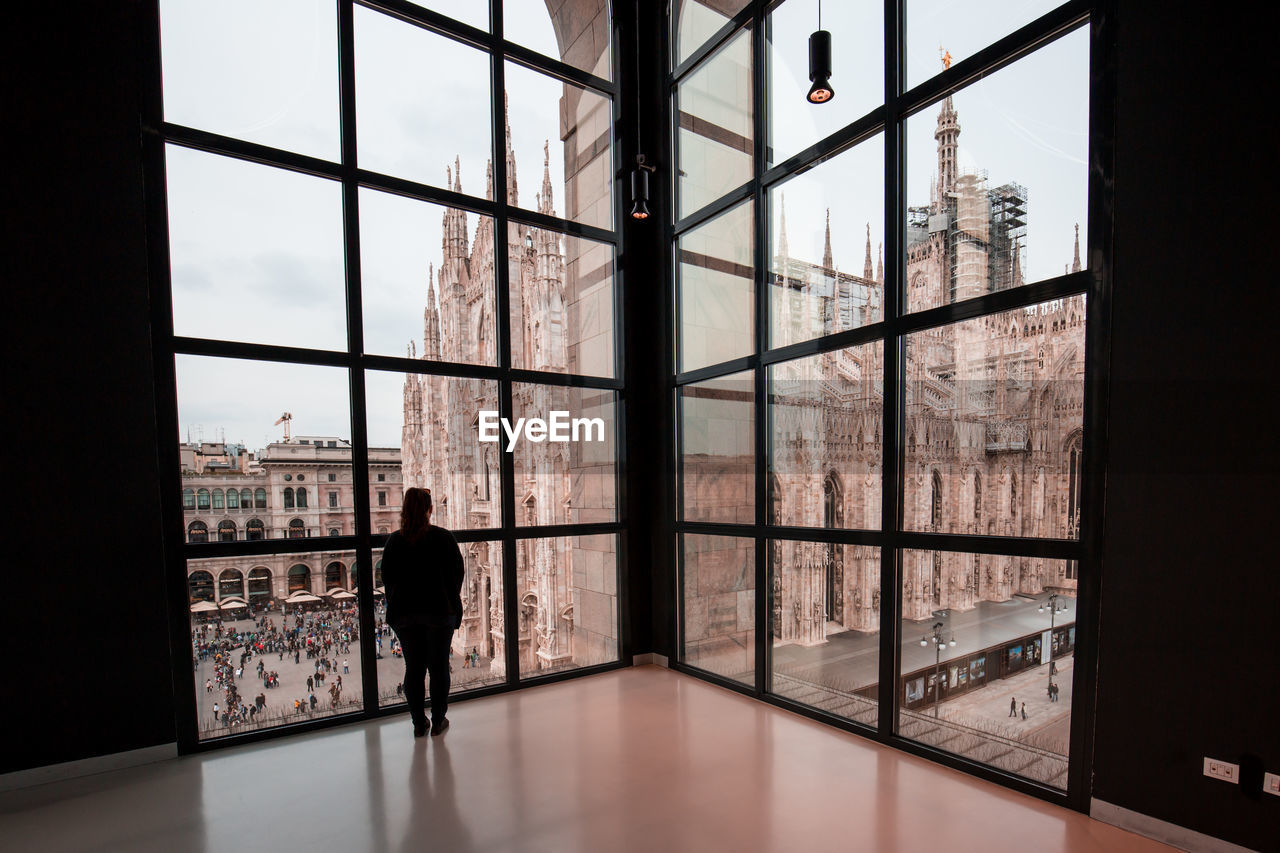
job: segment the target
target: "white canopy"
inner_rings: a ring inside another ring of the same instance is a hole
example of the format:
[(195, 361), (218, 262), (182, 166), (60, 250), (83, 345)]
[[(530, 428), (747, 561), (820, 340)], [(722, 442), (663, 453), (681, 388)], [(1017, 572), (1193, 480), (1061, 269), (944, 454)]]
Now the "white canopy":
[(220, 605), (221, 609), (226, 610), (240, 608), (244, 608), (248, 606), (244, 600), (236, 598), (229, 598), (222, 601)]
[(336, 588), (325, 593), (327, 595), (336, 600), (344, 600), (357, 599), (356, 595), (348, 591)]
[(316, 602), (322, 600), (318, 596), (300, 590), (285, 599), (285, 603), (301, 603)]
[(194, 603), (190, 606), (190, 611), (193, 613), (209, 612), (219, 610), (218, 605), (210, 601), (201, 600)]

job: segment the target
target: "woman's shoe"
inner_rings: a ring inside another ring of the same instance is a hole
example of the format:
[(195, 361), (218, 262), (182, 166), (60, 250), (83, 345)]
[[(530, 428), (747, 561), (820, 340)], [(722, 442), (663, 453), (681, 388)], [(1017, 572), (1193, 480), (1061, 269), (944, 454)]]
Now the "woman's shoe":
[(414, 737), (419, 738), (425, 736), (428, 730), (428, 726), (425, 722), (420, 724), (416, 723), (414, 725)]
[(449, 727), (450, 723), (446, 717), (438, 721), (433, 721), (431, 734), (433, 737), (441, 735)]

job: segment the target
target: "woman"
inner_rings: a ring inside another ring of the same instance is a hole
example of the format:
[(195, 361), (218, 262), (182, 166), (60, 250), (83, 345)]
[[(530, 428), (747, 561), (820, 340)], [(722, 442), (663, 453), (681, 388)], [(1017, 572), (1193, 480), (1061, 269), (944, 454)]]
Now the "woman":
[(462, 608), (460, 592), (464, 577), (462, 554), (451, 532), (430, 523), (433, 508), (430, 490), (410, 487), (404, 495), (399, 529), (388, 537), (382, 556), (382, 572), (387, 604), (387, 622), (397, 634), (405, 663), (404, 691), (413, 721), (415, 738), (426, 734), (427, 724), (424, 708), (426, 697), (425, 677), (430, 672), (431, 736), (441, 735), (450, 726), (446, 716), (450, 680), (448, 658), (454, 630), (461, 625)]

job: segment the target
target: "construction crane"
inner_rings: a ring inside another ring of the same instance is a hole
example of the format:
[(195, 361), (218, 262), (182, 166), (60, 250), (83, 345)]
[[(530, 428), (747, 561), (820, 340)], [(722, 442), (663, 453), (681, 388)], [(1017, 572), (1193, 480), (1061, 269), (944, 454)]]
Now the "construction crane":
[(284, 412), (274, 424), (277, 425), (284, 424), (284, 442), (287, 443), (291, 440), (291, 434), (290, 425), (293, 415), (288, 412)]

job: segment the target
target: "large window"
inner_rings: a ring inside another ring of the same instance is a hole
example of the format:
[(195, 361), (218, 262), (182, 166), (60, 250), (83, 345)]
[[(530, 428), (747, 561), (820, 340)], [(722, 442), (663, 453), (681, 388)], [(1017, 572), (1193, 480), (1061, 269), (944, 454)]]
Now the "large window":
[(832, 102), (808, 104), (808, 35), (819, 27), (817, 0), (721, 3), (687, 0), (671, 5), (667, 87), (670, 100), (673, 401), (679, 666), (752, 694), (1052, 798), (1080, 797), (1085, 751), (1073, 734), (1073, 696), (1087, 690), (1089, 662), (1076, 663), (1078, 606), (1085, 610), (1093, 571), (1089, 538), (1100, 516), (1089, 396), (1101, 375), (1097, 298), (1109, 284), (1094, 264), (1106, 254), (1098, 217), (1105, 165), (1088, 144), (1100, 78), (1091, 57), (1099, 25), (1087, 4), (1021, 4), (1011, 19), (985, 3), (824, 4), (822, 23), (835, 40)]
[[(365, 713), (403, 702), (398, 644), (386, 624), (379, 556), (409, 486), (431, 489), (436, 522), (454, 531), (465, 557), (464, 618), (453, 644), (454, 691), (502, 688), (571, 671), (618, 664), (620, 657), (621, 412), (625, 401), (621, 364), (620, 209), (614, 124), (619, 90), (610, 3), (600, 0), (486, 5), (451, 1), (385, 4), (347, 0), (207, 3), (158, 0), (164, 104), (150, 172), (164, 178), (153, 234), (170, 260), (155, 289), (173, 360), (161, 366), (161, 384), (176, 391), (177, 477), (184, 514), (195, 703), (183, 744), (336, 714)], [(528, 425), (513, 445), (500, 423)], [(561, 442), (554, 421), (563, 415), (570, 438)], [(323, 552), (308, 543), (326, 533)]]

